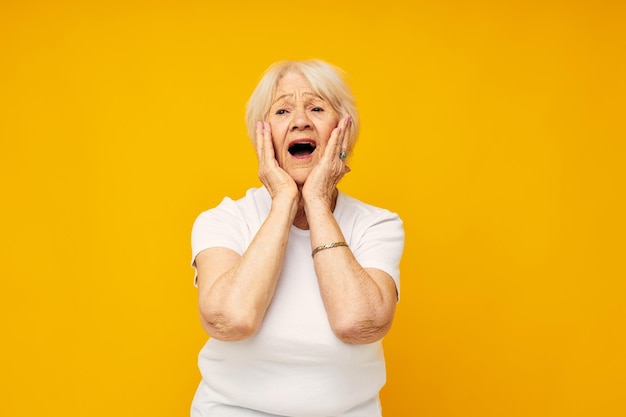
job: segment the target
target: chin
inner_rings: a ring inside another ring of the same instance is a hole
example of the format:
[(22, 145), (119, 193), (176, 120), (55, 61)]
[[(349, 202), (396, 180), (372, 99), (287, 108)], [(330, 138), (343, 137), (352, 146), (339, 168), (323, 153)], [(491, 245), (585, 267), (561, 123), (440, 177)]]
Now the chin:
[(306, 181), (306, 178), (302, 179), (294, 178), (294, 180), (298, 188), (302, 188), (304, 185)]
[(300, 188), (303, 186), (306, 181), (307, 177), (308, 179), (309, 172), (305, 173), (300, 172), (298, 173), (294, 173), (290, 174), (290, 175), (294, 181), (298, 186)]

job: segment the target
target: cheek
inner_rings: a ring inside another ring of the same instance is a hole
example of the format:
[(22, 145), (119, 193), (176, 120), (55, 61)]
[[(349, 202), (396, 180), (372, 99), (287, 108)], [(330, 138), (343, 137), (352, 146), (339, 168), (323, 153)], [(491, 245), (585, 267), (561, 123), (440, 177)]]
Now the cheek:
[(288, 123), (283, 120), (279, 119), (278, 120), (274, 119), (274, 120), (270, 119), (269, 122), (272, 132), (273, 136), (279, 136), (284, 135), (287, 129), (287, 127)]
[(272, 136), (272, 140), (275, 152), (277, 157), (279, 157), (280, 151), (283, 147), (285, 141), (286, 135), (286, 130), (283, 123), (278, 123), (270, 121), (271, 132)]
[(273, 120), (270, 119), (269, 121), (270, 127), (271, 125), (272, 132), (277, 131), (277, 133), (280, 129), (280, 125), (281, 126), (280, 122)]
[(328, 123), (325, 127), (324, 132), (325, 139), (328, 140), (330, 137), (333, 131), (337, 126), (338, 124), (333, 122), (332, 123)]

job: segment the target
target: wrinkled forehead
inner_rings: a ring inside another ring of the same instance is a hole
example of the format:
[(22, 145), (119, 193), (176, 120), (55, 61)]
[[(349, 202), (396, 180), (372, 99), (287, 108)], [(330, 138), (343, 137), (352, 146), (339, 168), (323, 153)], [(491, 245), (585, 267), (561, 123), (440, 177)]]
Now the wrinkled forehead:
[(281, 95), (273, 97), (272, 104), (276, 103), (289, 102), (298, 102), (321, 101), (326, 101), (320, 95), (314, 92), (300, 92), (286, 93), (282, 94), (279, 92), (276, 93)]
[(313, 87), (311, 83), (302, 73), (292, 71), (286, 73), (278, 80), (273, 93), (272, 103), (283, 100), (295, 100), (297, 101), (309, 99), (318, 99), (325, 100), (321, 94)]

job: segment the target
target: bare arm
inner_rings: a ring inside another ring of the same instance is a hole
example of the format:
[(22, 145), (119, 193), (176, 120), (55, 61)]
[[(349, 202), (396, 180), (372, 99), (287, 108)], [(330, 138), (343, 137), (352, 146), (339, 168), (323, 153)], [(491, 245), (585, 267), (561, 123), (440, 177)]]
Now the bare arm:
[(271, 139), (271, 135), (264, 125), (257, 127), (257, 150), (259, 158), (259, 176), (272, 196), (272, 205), (269, 214), (251, 243), (242, 256), (229, 249), (223, 248), (210, 248), (199, 253), (195, 261), (198, 272), (199, 308), (203, 327), (211, 336), (221, 340), (242, 340), (254, 334), (260, 326), (272, 299), (283, 262), (290, 229), (297, 210), (299, 193), (293, 180), (275, 164)]
[[(314, 264), (320, 288), (321, 295), (334, 333), (342, 340), (349, 343), (371, 343), (381, 339), (390, 329), (395, 311), (397, 300), (396, 286), (392, 278), (382, 270), (362, 268), (349, 247), (337, 247), (315, 253)], [(344, 241), (344, 237), (331, 211), (324, 205), (308, 204), (308, 208), (312, 247), (320, 246), (327, 243)]]
[[(349, 247), (337, 247), (319, 252), (314, 256), (314, 264), (322, 297), (329, 319), (330, 324), (336, 336), (347, 343), (371, 343), (381, 339), (391, 327), (397, 301), (397, 293), (394, 281), (387, 273), (377, 269), (364, 269), (358, 262)], [(308, 223), (310, 228), (312, 248), (329, 243), (344, 241), (344, 236), (332, 213), (331, 207), (337, 183), (348, 170), (339, 157), (341, 151), (346, 149), (348, 119), (344, 119), (333, 133), (320, 163), (310, 175), (303, 189), (303, 199)]]

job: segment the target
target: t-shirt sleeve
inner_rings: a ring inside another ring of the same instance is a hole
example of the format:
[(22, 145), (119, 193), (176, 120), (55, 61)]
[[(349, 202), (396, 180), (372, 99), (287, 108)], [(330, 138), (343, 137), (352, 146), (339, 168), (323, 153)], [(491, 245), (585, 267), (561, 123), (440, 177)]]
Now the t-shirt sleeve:
[[(225, 198), (218, 206), (202, 213), (196, 219), (192, 228), (191, 238), (192, 256), (191, 265), (195, 268), (195, 260), (197, 255), (202, 251), (209, 248), (218, 247), (222, 247), (230, 249), (242, 255), (245, 249), (241, 229), (241, 222), (235, 202), (229, 198)], [(194, 285), (197, 285), (197, 270), (194, 279)]]
[(362, 267), (379, 269), (389, 274), (395, 282), (398, 293), (400, 292), (400, 272), (399, 267), (404, 245), (404, 234), (403, 223), (398, 215), (386, 210), (382, 210), (374, 215), (360, 235), (357, 242), (352, 242), (351, 246), (356, 257)]

